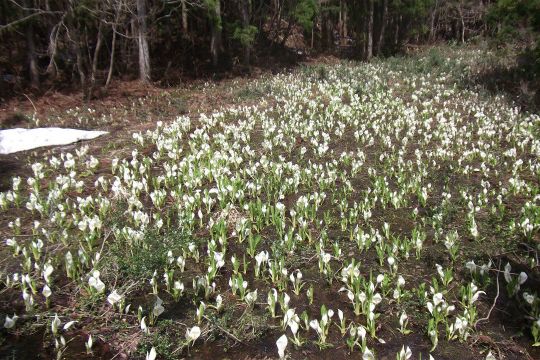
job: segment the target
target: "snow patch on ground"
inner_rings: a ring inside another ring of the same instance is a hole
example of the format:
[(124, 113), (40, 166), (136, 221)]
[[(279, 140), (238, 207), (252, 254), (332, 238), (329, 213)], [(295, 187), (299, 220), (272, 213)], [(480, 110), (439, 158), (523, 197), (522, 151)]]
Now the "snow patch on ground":
[(33, 149), (46, 146), (64, 145), (76, 142), (80, 140), (87, 140), (96, 138), (108, 133), (104, 131), (89, 131), (74, 129), (50, 127), (51, 128), (39, 128), (29, 129), (17, 128), (4, 130), (0, 130), (0, 154), (9, 154), (21, 151)]

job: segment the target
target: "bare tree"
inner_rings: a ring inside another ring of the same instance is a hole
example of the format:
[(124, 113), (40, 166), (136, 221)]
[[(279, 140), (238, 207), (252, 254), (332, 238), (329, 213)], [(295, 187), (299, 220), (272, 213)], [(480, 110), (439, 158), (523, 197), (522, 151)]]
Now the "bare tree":
[(146, 0), (136, 0), (137, 14), (137, 36), (139, 56), (139, 79), (143, 82), (149, 82), (151, 78), (150, 57), (147, 35), (147, 19)]
[(380, 27), (379, 38), (377, 42), (377, 55), (380, 55), (382, 51), (382, 48), (384, 41), (386, 26), (387, 22), (388, 4), (387, 0), (382, 0), (382, 6), (381, 23)]
[(439, 4), (439, 0), (435, 0), (433, 8), (431, 12), (430, 19), (430, 30), (429, 41), (431, 41), (431, 42), (435, 40), (436, 26), (435, 20), (438, 15)]
[(187, 0), (181, 0), (181, 7), (182, 25), (182, 29), (184, 33), (184, 37), (188, 35), (188, 15), (187, 4)]
[(99, 21), (96, 43), (92, 60), (92, 67), (90, 77), (90, 86), (87, 94), (88, 98), (92, 98), (94, 89), (96, 84), (96, 75), (98, 66), (99, 56), (103, 41), (102, 31), (103, 27), (103, 23)]
[[(36, 53), (36, 48), (34, 38), (34, 27), (31, 19), (26, 23), (25, 34), (27, 47), (28, 69), (29, 67), (30, 81), (31, 87), (35, 89), (39, 89), (40, 84), (38, 63)], [(29, 0), (25, 0), (24, 5), (27, 9), (32, 7)], [(31, 14), (32, 13), (27, 10), (24, 11)]]
[[(247, 30), (250, 25), (251, 11), (252, 11), (251, 6), (251, 0), (240, 0), (239, 7), (240, 5), (240, 10), (242, 21), (242, 26), (244, 30)], [(243, 43), (244, 53), (244, 65), (249, 68), (250, 62), (250, 53), (252, 44), (247, 42)]]
[(112, 73), (113, 73), (116, 50), (117, 29), (119, 22), (123, 5), (120, 1), (110, 0), (109, 4), (110, 8), (114, 11), (114, 20), (111, 25), (112, 29), (112, 36), (110, 56), (108, 70), (107, 78), (105, 84), (106, 90), (109, 86), (112, 78)]
[(366, 60), (370, 60), (373, 56), (373, 34), (374, 12), (374, 7), (373, 0), (367, 0), (367, 41), (366, 56)]
[(222, 26), (221, 7), (220, 0), (206, 0), (209, 14), (211, 31), (211, 37), (210, 48), (212, 59), (212, 63), (214, 67), (217, 67), (219, 63), (219, 59), (223, 48), (222, 39)]

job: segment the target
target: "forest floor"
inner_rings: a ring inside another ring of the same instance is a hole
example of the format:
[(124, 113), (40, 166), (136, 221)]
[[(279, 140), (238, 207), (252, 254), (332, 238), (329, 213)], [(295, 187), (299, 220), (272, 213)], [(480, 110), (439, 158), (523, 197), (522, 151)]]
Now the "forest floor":
[[(34, 150), (0, 157), (0, 280), (0, 319), (7, 318), (0, 334), (0, 359), (61, 358), (144, 358), (154, 347), (159, 359), (204, 358), (277, 359), (276, 341), (285, 333), (289, 340), (284, 354), (291, 358), (336, 359), (374, 355), (377, 359), (407, 358), (407, 346), (413, 358), (462, 359), (540, 359), (540, 316), (540, 270), (538, 260), (540, 237), (540, 116), (517, 105), (510, 94), (496, 93), (480, 82), (488, 70), (505, 62), (487, 49), (439, 47), (423, 49), (409, 56), (359, 63), (327, 58), (311, 61), (283, 74), (257, 73), (253, 76), (161, 89), (136, 83), (115, 82), (106, 97), (84, 103), (75, 95), (52, 93), (38, 99), (15, 99), (0, 106), (1, 128), (56, 126), (110, 131), (108, 135), (83, 143)], [(185, 330), (200, 329), (200, 336), (191, 342)], [(18, 316), (13, 327), (7, 319)]]

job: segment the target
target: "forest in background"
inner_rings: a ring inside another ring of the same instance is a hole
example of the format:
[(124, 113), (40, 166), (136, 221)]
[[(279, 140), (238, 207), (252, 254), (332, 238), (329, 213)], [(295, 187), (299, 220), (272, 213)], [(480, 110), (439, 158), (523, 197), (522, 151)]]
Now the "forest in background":
[(369, 60), (373, 57), (394, 55), (414, 46), (443, 41), (462, 43), (485, 37), (490, 39), (492, 46), (512, 46), (521, 49), (520, 64), (531, 78), (538, 73), (540, 54), (538, 31), (540, 27), (540, 0), (220, 0), (6, 0), (0, 3), (0, 99), (31, 89), (37, 94), (49, 88), (82, 90), (84, 99), (96, 98), (107, 89), (113, 79), (130, 80), (137, 78), (144, 82), (159, 81), (167, 85), (177, 83), (186, 78), (218, 76), (227, 72), (248, 73), (252, 65), (281, 67), (307, 55), (329, 53), (354, 59)]

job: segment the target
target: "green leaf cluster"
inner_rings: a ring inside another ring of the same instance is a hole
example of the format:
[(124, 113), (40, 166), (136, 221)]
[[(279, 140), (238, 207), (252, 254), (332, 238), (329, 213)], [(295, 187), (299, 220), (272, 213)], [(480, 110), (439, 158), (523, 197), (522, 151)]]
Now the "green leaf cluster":
[(258, 27), (251, 25), (247, 25), (249, 26), (243, 27), (239, 26), (235, 27), (232, 38), (235, 40), (240, 42), (243, 46), (250, 47), (254, 44), (256, 36), (258, 32)]
[(303, 27), (305, 31), (309, 31), (313, 28), (314, 20), (317, 15), (319, 11), (318, 4), (316, 0), (299, 0), (292, 12), (293, 18), (297, 21), (299, 25)]

